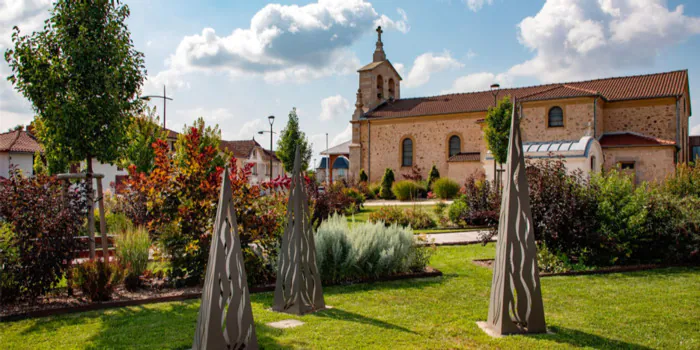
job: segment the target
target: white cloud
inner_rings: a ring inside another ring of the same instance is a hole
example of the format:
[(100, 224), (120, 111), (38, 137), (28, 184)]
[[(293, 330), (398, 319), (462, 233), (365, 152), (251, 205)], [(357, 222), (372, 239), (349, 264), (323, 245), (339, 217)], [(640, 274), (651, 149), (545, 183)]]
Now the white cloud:
[(383, 30), (389, 29), (390, 30), (396, 30), (400, 32), (405, 34), (410, 30), (410, 26), (408, 22), (408, 18), (406, 13), (402, 8), (397, 8), (397, 12), (398, 12), (402, 19), (395, 21), (385, 15), (381, 15), (374, 23), (374, 27), (381, 26)]
[(331, 142), (331, 147), (335, 146), (344, 142), (346, 142), (352, 139), (352, 125), (348, 124), (344, 130), (333, 138)]
[(523, 19), (519, 25), (519, 41), (535, 53), (534, 58), (513, 67), (508, 72), (515, 76), (533, 76), (544, 82), (560, 81), (607, 76), (621, 69), (652, 66), (660, 51), (668, 47), (675, 45), (700, 32), (700, 18), (683, 15), (683, 6), (678, 6), (671, 11), (664, 0), (600, 0), (596, 2), (576, 0), (548, 0), (537, 15)]
[(696, 135), (700, 136), (700, 124), (691, 128), (690, 132), (688, 133), (691, 135)]
[(466, 55), (467, 59), (471, 59), (477, 56), (477, 54), (471, 49), (469, 49)]
[(490, 83), (497, 82), (503, 87), (509, 87), (518, 77), (531, 77), (545, 83), (597, 78), (619, 74), (622, 70), (643, 67), (652, 67), (660, 51), (677, 44), (694, 35), (700, 34), (700, 18), (683, 15), (683, 6), (678, 6), (672, 11), (668, 9), (664, 0), (604, 0), (594, 1), (572, 0), (547, 0), (540, 11), (534, 16), (523, 19), (519, 25), (519, 42), (534, 52), (534, 57), (499, 74), (484, 72), (472, 74), (458, 78), (446, 92), (462, 92), (488, 89)]
[[(18, 26), (21, 35), (29, 35), (34, 31), (42, 29), (44, 20), (49, 17), (49, 11), (51, 7), (51, 0), (20, 0), (12, 1), (0, 0), (0, 53), (3, 53), (12, 46), (12, 35), (14, 26)], [(33, 114), (30, 102), (19, 93), (15, 91), (11, 83), (5, 79), (12, 72), (4, 59), (0, 59), (0, 132), (4, 132), (9, 128), (19, 124), (28, 125), (33, 119)]]
[(511, 77), (507, 74), (495, 74), (488, 72), (479, 72), (460, 77), (455, 80), (450, 88), (441, 92), (444, 93), (461, 93), (488, 90), (491, 84), (498, 83), (503, 88), (511, 86), (513, 82)]
[(349, 119), (351, 105), (348, 100), (340, 95), (336, 95), (325, 98), (321, 101), (321, 111), (319, 117), (320, 121), (329, 121), (335, 119)]
[(217, 124), (221, 125), (222, 122), (231, 120), (234, 116), (232, 112), (228, 109), (224, 108), (206, 109), (207, 108), (198, 107), (198, 108), (183, 110), (176, 110), (176, 115), (180, 116), (193, 120), (197, 118), (202, 117), (207, 124)]
[[(425, 53), (416, 58), (412, 67), (405, 79), (403, 83), (403, 86), (408, 88), (420, 86), (428, 82), (432, 74), (449, 69), (459, 68), (464, 65), (452, 57), (449, 52), (446, 51), (441, 54)], [(404, 70), (403, 64), (400, 70)]]
[(489, 5), (493, 4), (493, 0), (464, 0), (468, 7), (471, 11), (476, 12), (480, 10), (484, 5)]
[(249, 140), (258, 135), (258, 131), (266, 129), (262, 119), (254, 119), (244, 123), (238, 130), (237, 132), (230, 132), (231, 128), (224, 128), (228, 130), (223, 132), (222, 138), (226, 140)]
[(409, 30), (405, 12), (399, 9), (402, 20), (395, 21), (376, 12), (370, 3), (360, 0), (320, 0), (304, 6), (268, 4), (254, 15), (248, 28), (238, 28), (226, 36), (219, 36), (213, 28), (204, 28), (201, 33), (184, 37), (168, 61), (168, 70), (177, 71), (176, 75), (194, 71), (225, 72), (234, 76), (245, 75), (263, 75), (266, 81), (273, 83), (290, 80), (304, 81), (334, 74), (347, 74), (354, 71), (359, 65), (359, 59), (347, 49), (363, 35), (371, 31), (376, 23), (383, 23), (387, 28), (405, 32)]

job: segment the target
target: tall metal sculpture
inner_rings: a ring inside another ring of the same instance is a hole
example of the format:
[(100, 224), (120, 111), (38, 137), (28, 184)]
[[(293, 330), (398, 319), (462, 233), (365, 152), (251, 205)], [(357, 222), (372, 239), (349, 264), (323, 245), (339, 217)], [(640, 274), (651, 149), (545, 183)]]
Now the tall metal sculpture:
[(274, 311), (282, 312), (300, 315), (325, 308), (325, 304), (320, 277), (316, 261), (316, 255), (313, 231), (309, 218), (310, 214), (307, 195), (305, 189), (305, 180), (301, 173), (301, 161), (298, 147), (295, 152), (295, 160), (287, 212), (287, 225), (282, 240), (282, 246), (279, 259), (273, 306)]
[(193, 349), (257, 349), (258, 347), (244, 263), (237, 226), (237, 220), (232, 200), (232, 191), (228, 168), (223, 175), (223, 180), (214, 227), (205, 281), (194, 340)]
[(530, 205), (519, 119), (516, 102), (514, 99), (506, 172), (506, 177), (501, 206), (497, 247), (494, 267), (487, 326), (492, 332), (501, 335), (519, 333), (537, 333), (546, 332), (546, 328), (537, 263), (537, 251), (534, 238), (533, 222)]

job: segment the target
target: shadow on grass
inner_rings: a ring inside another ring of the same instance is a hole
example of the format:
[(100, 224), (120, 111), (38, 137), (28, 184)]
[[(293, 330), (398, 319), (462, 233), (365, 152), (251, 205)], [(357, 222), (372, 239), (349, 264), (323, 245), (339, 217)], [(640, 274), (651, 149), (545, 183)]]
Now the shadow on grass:
[(397, 330), (408, 333), (417, 334), (417, 333), (409, 329), (389, 323), (379, 320), (371, 318), (358, 314), (334, 308), (317, 312), (313, 315), (338, 320), (358, 323), (368, 325), (379, 327), (387, 329)]
[(399, 289), (419, 289), (430, 286), (437, 285), (444, 283), (446, 280), (445, 275), (437, 277), (414, 278), (401, 280), (365, 282), (351, 284), (335, 285), (326, 287), (324, 285), (324, 294), (331, 295), (338, 295), (369, 291), (377, 291)]
[(541, 334), (527, 336), (538, 339), (553, 341), (558, 343), (567, 344), (577, 347), (590, 347), (598, 349), (623, 349), (650, 350), (652, 348), (632, 343), (606, 338), (605, 337), (572, 329), (552, 326), (553, 327), (547, 327), (555, 334)]

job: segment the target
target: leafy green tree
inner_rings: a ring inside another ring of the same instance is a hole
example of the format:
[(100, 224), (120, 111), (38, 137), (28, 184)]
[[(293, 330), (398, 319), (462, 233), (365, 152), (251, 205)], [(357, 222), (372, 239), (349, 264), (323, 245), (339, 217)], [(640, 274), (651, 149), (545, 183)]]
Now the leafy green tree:
[(48, 175), (48, 168), (47, 168), (42, 155), (41, 152), (38, 151), (34, 153), (33, 163), (33, 167), (34, 175)]
[(300, 130), (298, 117), (296, 113), (296, 108), (293, 108), (289, 115), (288, 123), (282, 133), (278, 142), (277, 155), (282, 162), (283, 165), (286, 172), (292, 172), (293, 170), (294, 160), (296, 147), (300, 147), (301, 163), (301, 169), (307, 169), (312, 155), (311, 145), (308, 140), (304, 132)]
[(387, 167), (383, 176), (381, 186), (380, 193), (380, 197), (384, 199), (393, 199), (394, 195), (392, 191), (392, 186), (395, 180), (395, 178), (393, 170)]
[(126, 132), (126, 138), (127, 142), (122, 154), (122, 157), (119, 162), (123, 168), (127, 168), (131, 165), (135, 165), (137, 172), (150, 172), (154, 165), (155, 153), (152, 146), (157, 139), (166, 140), (167, 136), (167, 131), (160, 126), (158, 117), (155, 113), (155, 108), (150, 108), (146, 106), (143, 114), (138, 115), (131, 117), (130, 125)]
[(489, 108), (485, 122), (486, 126), (484, 132), (488, 148), (491, 152), (494, 158), (494, 175), (496, 172), (496, 163), (500, 164), (501, 168), (507, 157), (508, 147), (508, 138), (509, 138), (513, 104), (508, 96), (498, 101), (498, 106)]
[[(42, 31), (22, 36), (16, 26), (11, 38), (15, 47), (4, 52), (13, 74), (7, 78), (31, 103), (43, 127), (37, 129), (37, 135), (45, 148), (49, 164), (63, 164), (86, 161), (88, 178), (92, 177), (92, 159), (105, 163), (115, 163), (118, 159), (120, 150), (124, 143), (129, 117), (141, 103), (136, 96), (143, 83), (145, 71), (143, 54), (134, 49), (130, 34), (125, 22), (130, 13), (129, 8), (116, 0), (75, 1), (71, 0), (56, 0), (50, 16)], [(88, 205), (92, 206), (92, 179), (88, 183)], [(89, 222), (89, 233), (92, 238), (95, 223)]]

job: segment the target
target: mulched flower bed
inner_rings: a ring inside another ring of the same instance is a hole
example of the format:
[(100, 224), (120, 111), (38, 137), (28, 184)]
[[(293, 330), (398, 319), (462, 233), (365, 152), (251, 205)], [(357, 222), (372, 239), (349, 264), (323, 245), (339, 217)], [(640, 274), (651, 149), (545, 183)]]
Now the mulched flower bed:
[[(104, 309), (139, 305), (163, 302), (179, 301), (200, 298), (202, 287), (172, 288), (143, 288), (133, 292), (128, 291), (120, 285), (115, 290), (110, 301), (102, 302), (92, 302), (82, 295), (80, 291), (76, 289), (73, 296), (69, 296), (67, 289), (56, 290), (53, 294), (41, 297), (33, 303), (24, 301), (7, 305), (3, 305), (0, 309), (0, 322), (19, 320), (29, 318), (42, 317)], [(343, 285), (361, 283), (381, 282), (416, 278), (441, 277), (443, 272), (428, 266), (423, 272), (399, 274), (381, 278), (353, 280), (341, 284)], [(250, 292), (254, 293), (274, 291), (275, 285), (270, 285), (250, 287)]]
[[(559, 276), (591, 275), (598, 274), (605, 274), (625, 272), (641, 271), (662, 268), (675, 267), (690, 266), (686, 264), (677, 264), (673, 265), (663, 264), (639, 264), (641, 265), (617, 266), (600, 268), (592, 270), (567, 271), (554, 273), (540, 272), (540, 277)], [(492, 269), (493, 267), (494, 259), (476, 259), (471, 261), (476, 265)]]

